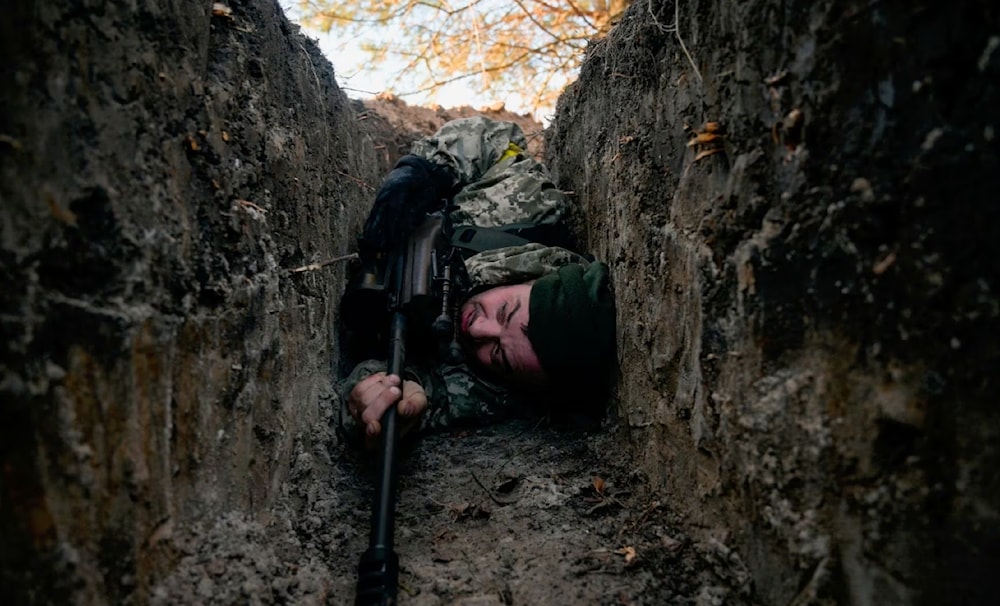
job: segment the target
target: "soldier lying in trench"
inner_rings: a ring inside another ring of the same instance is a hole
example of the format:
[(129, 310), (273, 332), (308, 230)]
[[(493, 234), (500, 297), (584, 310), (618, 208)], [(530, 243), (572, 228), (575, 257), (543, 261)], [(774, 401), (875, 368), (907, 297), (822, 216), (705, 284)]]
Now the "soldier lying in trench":
[(449, 198), (456, 209), (450, 215), (455, 224), (492, 228), (511, 225), (530, 226), (517, 232), (537, 241), (483, 250), (470, 255), (465, 262), (471, 287), (458, 307), (455, 337), (465, 355), (462, 362), (408, 363), (403, 378), (386, 374), (384, 360), (362, 360), (340, 384), (342, 433), (350, 437), (366, 436), (369, 444), (381, 432), (381, 415), (402, 395), (398, 408), (404, 430), (473, 426), (526, 414), (547, 415), (557, 418), (599, 418), (616, 371), (615, 306), (606, 265), (551, 243), (568, 243), (566, 226), (567, 200), (552, 184), (543, 165), (521, 152), (527, 145), (519, 126), (479, 117), (448, 122), (434, 135), (416, 142), (382, 183), (361, 240), (363, 250), (385, 250), (406, 238), (419, 216)]

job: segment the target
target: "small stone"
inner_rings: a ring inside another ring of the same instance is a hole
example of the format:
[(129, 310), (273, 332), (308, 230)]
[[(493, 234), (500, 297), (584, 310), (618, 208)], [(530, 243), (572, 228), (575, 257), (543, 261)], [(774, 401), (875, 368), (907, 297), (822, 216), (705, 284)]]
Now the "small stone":
[(203, 577), (199, 583), (198, 582), (197, 592), (200, 597), (206, 598), (210, 598), (214, 591), (214, 585), (212, 581), (207, 577)]
[(850, 192), (860, 194), (862, 200), (866, 202), (870, 202), (874, 200), (875, 196), (871, 185), (869, 181), (862, 177), (858, 177), (851, 183)]
[(226, 569), (225, 562), (217, 558), (210, 561), (207, 566), (207, 570), (211, 575), (216, 577), (220, 576), (225, 573)]

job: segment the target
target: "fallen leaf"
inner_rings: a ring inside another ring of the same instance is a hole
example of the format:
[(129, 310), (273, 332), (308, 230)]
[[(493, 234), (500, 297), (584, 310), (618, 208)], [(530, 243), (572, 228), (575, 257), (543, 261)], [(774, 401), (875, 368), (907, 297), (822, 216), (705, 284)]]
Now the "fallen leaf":
[(604, 479), (598, 476), (593, 476), (592, 482), (594, 489), (598, 494), (603, 494), (605, 489), (605, 483)]
[(781, 138), (785, 145), (790, 150), (794, 150), (798, 145), (802, 143), (803, 137), (805, 114), (799, 108), (794, 108), (786, 115), (781, 124)]
[(722, 152), (723, 150), (719, 148), (710, 149), (701, 151), (697, 154), (694, 160), (696, 162), (706, 157)]
[(696, 152), (695, 162), (705, 157), (724, 151), (725, 139), (722, 133), (722, 125), (718, 122), (706, 122), (700, 131), (696, 132), (688, 142), (686, 147), (692, 147)]
[(21, 142), (17, 139), (9, 135), (4, 134), (0, 134), (0, 142), (8, 145), (15, 150), (20, 150), (23, 146)]
[(236, 199), (235, 202), (245, 209), (249, 209), (254, 211), (258, 213), (262, 216), (267, 214), (267, 210), (257, 205), (250, 201), (242, 199)]
[(702, 133), (699, 133), (686, 144), (690, 147), (697, 145), (703, 145), (715, 142), (721, 139), (720, 135), (710, 132), (706, 132)]
[(789, 75), (786, 70), (783, 70), (763, 80), (768, 86), (774, 86), (778, 85), (782, 83), (787, 79)]
[(786, 130), (800, 126), (804, 119), (804, 113), (799, 108), (794, 108), (785, 116), (783, 125)]
[(71, 210), (64, 208), (58, 204), (54, 197), (51, 194), (46, 196), (49, 209), (53, 218), (65, 225), (72, 227), (77, 227), (77, 217)]
[(228, 6), (223, 3), (219, 2), (215, 2), (212, 6), (212, 14), (216, 16), (232, 18), (232, 9)]
[(873, 266), (872, 270), (875, 275), (882, 275), (896, 260), (896, 256), (894, 252), (890, 252), (887, 256)]
[(625, 564), (628, 565), (632, 563), (637, 557), (637, 553), (634, 547), (629, 546), (625, 546), (613, 552), (619, 555), (623, 555)]

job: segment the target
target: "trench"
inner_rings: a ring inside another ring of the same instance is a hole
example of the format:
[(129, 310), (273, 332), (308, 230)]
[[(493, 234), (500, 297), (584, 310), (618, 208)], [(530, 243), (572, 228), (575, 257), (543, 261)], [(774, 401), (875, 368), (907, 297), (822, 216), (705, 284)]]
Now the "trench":
[[(619, 384), (600, 429), (558, 429), (542, 418), (422, 437), (406, 446), (401, 465), (396, 531), (401, 604), (987, 604), (996, 596), (1000, 561), (1000, 424), (996, 403), (1000, 303), (997, 126), (1000, 122), (1000, 13), (988, 2), (919, 3), (698, 0), (682, 3), (636, 1), (604, 39), (589, 44), (578, 79), (563, 92), (549, 128), (535, 133), (558, 188), (571, 193), (584, 246), (610, 265), (619, 305)], [(331, 63), (272, 0), (231, 0), (223, 11), (206, 3), (15, 1), (0, 25), (0, 225), (0, 534), (0, 602), (12, 604), (351, 604), (357, 564), (367, 542), (373, 484), (371, 458), (342, 444), (333, 430), (341, 365), (337, 308), (355, 239), (381, 178), (414, 136), (473, 108), (415, 108), (422, 127), (400, 121), (400, 106), (369, 107), (338, 88)]]

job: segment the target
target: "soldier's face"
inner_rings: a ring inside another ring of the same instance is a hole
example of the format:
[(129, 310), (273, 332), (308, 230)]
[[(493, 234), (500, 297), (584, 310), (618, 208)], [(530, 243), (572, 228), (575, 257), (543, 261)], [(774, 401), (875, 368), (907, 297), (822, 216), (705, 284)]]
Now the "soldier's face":
[(545, 376), (535, 352), (527, 335), (531, 283), (492, 288), (476, 295), (465, 302), (460, 311), (459, 336), (464, 349), (483, 367), (496, 376), (516, 383), (529, 384), (539, 384), (545, 382)]

